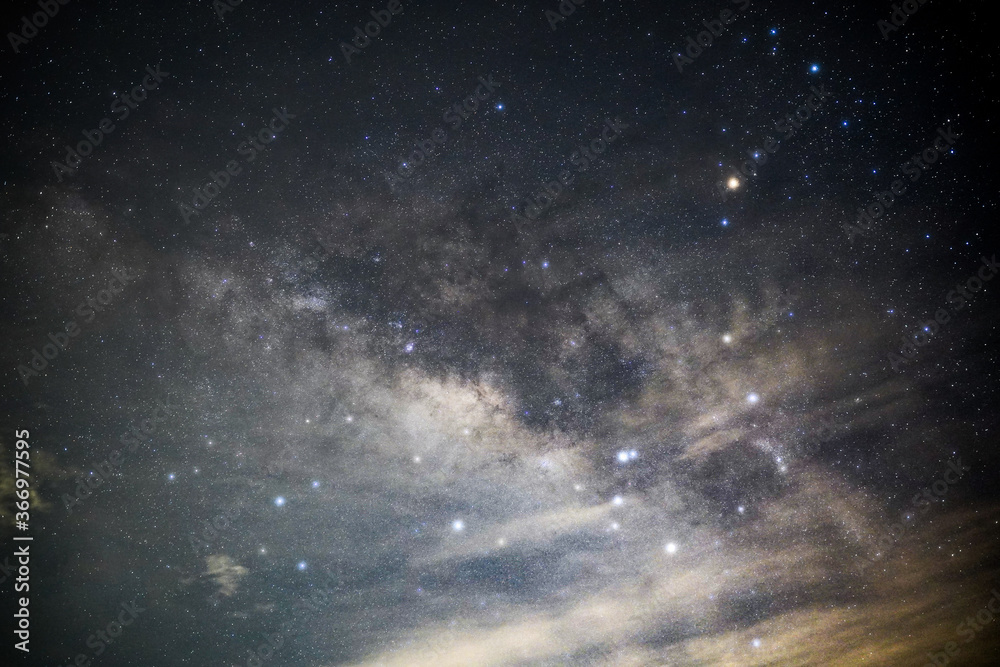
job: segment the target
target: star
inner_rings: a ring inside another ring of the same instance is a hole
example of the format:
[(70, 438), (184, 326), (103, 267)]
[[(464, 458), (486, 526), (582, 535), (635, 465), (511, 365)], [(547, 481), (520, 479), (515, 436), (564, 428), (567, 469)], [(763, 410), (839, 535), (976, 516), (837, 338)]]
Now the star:
[[(596, 649), (610, 663), (676, 663), (672, 629), (697, 628), (697, 652), (736, 664), (823, 664), (829, 647), (792, 636), (832, 637), (872, 664), (912, 664), (952, 640), (948, 627), (917, 642), (887, 622), (917, 609), (945, 609), (956, 624), (988, 601), (990, 541), (974, 539), (1000, 518), (966, 466), (1000, 422), (987, 408), (962, 409), (963, 388), (977, 406), (995, 403), (992, 305), (983, 272), (999, 273), (980, 210), (992, 184), (960, 152), (982, 148), (991, 118), (949, 103), (977, 95), (977, 73), (950, 61), (939, 37), (959, 30), (964, 16), (937, 14), (934, 31), (892, 24), (892, 10), (820, 14), (823, 33), (855, 38), (825, 43), (810, 20), (767, 26), (753, 2), (725, 0), (678, 21), (643, 21), (641, 45), (597, 67), (581, 65), (579, 45), (634, 41), (636, 21), (582, 6), (561, 16), (486, 7), (474, 22), (441, 14), (430, 33), (394, 4), (305, 11), (292, 2), (284, 21), (269, 21), (234, 0), (214, 7), (257, 35), (251, 65), (224, 68), (224, 95), (204, 95), (187, 84), (191, 69), (220, 59), (217, 21), (183, 22), (162, 91), (144, 88), (162, 46), (152, 39), (86, 49), (107, 19), (132, 24), (147, 10), (130, 5), (27, 22), (8, 36), (48, 71), (8, 82), (21, 112), (5, 118), (20, 150), (42, 144), (36, 168), (3, 186), (19, 217), (0, 251), (16, 261), (4, 325), (18, 397), (13, 415), (54, 457), (31, 461), (32, 484), (56, 509), (44, 537), (64, 552), (86, 544), (114, 544), (125, 567), (88, 567), (85, 589), (35, 591), (55, 627), (100, 628), (118, 613), (87, 590), (115, 591), (125, 605), (151, 585), (168, 603), (124, 632), (137, 645), (180, 643), (189, 627), (225, 634), (225, 646), (205, 645), (199, 663), (295, 665), (315, 647), (370, 664), (478, 664), (513, 655), (522, 664), (586, 663)], [(92, 91), (136, 86), (149, 95), (122, 119)], [(534, 36), (550, 33), (567, 66), (558, 85), (537, 61)], [(803, 611), (792, 630), (762, 613), (775, 596)], [(76, 632), (50, 637), (50, 651), (71, 656), (85, 648)], [(971, 474), (936, 502), (913, 493), (951, 487), (948, 459)], [(71, 114), (44, 95), (67, 90), (91, 101)], [(814, 581), (864, 592), (869, 613)], [(972, 424), (947, 438), (920, 437), (955, 419)], [(771, 568), (748, 568), (748, 545), (763, 545)], [(534, 102), (506, 115), (506, 91), (526, 92)], [(928, 53), (940, 54), (950, 69), (920, 67)], [(78, 563), (53, 563), (53, 576), (78, 574)], [(931, 103), (915, 104), (902, 91), (933, 91)], [(138, 449), (116, 463), (131, 430)], [(277, 142), (268, 116), (289, 120)], [(885, 46), (895, 67), (871, 64)], [(912, 214), (937, 195), (933, 216)], [(59, 57), (79, 67), (50, 68)]]

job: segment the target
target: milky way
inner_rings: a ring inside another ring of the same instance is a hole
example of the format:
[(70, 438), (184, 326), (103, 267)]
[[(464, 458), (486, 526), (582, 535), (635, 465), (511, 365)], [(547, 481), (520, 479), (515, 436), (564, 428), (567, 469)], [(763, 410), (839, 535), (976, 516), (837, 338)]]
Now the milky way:
[[(396, 1), (370, 5), (197, 2), (96, 7), (67, 3), (32, 32), (11, 17), (4, 90), (3, 280), (6, 386), (2, 448), (4, 651), (26, 665), (519, 665), (995, 665), (1000, 632), (989, 605), (1000, 585), (997, 562), (996, 271), (993, 102), (997, 67), (994, 29), (973, 3), (827, 6), (730, 0), (665, 7), (569, 1), (497, 6)], [(15, 431), (30, 431), (30, 529), (16, 519)], [(30, 591), (15, 593), (17, 536), (31, 535)], [(15, 647), (17, 596), (30, 593), (30, 653)]]

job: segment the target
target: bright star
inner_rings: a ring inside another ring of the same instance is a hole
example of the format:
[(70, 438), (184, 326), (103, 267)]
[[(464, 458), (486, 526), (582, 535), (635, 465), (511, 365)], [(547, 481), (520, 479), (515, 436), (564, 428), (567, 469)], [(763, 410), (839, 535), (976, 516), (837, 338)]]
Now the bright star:
[(283, 496), (279, 496), (274, 499), (274, 504), (279, 507), (283, 506), (285, 504), (286, 500)]
[(758, 394), (754, 393), (749, 393), (746, 397), (746, 401), (751, 404), (755, 404), (759, 402), (760, 398)]
[(452, 524), (452, 529), (456, 532), (461, 532), (464, 528), (464, 521), (460, 520), (455, 520)]
[(737, 177), (733, 176), (728, 179), (727, 183), (727, 187), (731, 190), (735, 190), (739, 188), (741, 184), (740, 180)]
[(297, 569), (301, 571), (306, 569), (307, 565), (308, 564), (304, 561), (300, 561), (297, 565)]
[(670, 542), (665, 545), (665, 551), (670, 554), (673, 554), (677, 552), (678, 547), (676, 543)]

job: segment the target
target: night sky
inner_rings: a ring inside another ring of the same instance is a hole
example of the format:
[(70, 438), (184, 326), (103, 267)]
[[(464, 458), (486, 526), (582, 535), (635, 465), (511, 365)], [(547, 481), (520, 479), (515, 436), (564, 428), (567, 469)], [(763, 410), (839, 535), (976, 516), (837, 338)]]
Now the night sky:
[[(3, 649), (11, 664), (58, 666), (492, 666), (997, 665), (1000, 657), (1000, 552), (997, 250), (997, 28), (990, 3), (959, 0), (830, 3), (727, 0), (668, 2), (414, 2), (40, 1), (7, 6), (0, 83), (0, 259), (3, 383), (0, 434), (0, 585)], [(15, 648), (20, 597), (30, 596), (29, 653)], [(15, 593), (17, 549), (30, 544), (30, 590)], [(15, 452), (31, 458), (27, 486), (18, 486)], [(27, 527), (15, 513), (27, 495)]]

